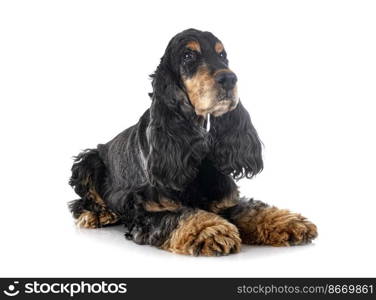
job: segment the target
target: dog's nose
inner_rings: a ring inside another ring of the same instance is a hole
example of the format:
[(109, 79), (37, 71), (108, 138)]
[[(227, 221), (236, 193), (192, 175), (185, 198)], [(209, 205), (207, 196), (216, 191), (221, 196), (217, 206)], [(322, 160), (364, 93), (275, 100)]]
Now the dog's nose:
[(234, 88), (236, 84), (237, 80), (237, 76), (232, 72), (222, 71), (224, 72), (220, 72), (215, 75), (215, 80), (227, 91), (228, 91)]

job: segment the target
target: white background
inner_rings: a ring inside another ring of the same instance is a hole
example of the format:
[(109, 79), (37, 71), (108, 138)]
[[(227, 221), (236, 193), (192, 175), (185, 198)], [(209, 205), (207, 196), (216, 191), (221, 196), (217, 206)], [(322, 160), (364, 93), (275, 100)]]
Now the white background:
[[(376, 23), (376, 6), (374, 1), (159, 1), (0, 1), (0, 101), (1, 155), (0, 276), (305, 276), (376, 276), (375, 244), (375, 179)], [(124, 129), (135, 123), (151, 103), (147, 94), (152, 89), (147, 75), (154, 71), (170, 38), (178, 32), (191, 27), (211, 31), (223, 41), (228, 53), (231, 67), (238, 74), (240, 94), (265, 145), (265, 170), (253, 180), (239, 182), (243, 194), (278, 206), (302, 213), (318, 225), (320, 236), (312, 245), (298, 247), (280, 248), (244, 246), (240, 254), (217, 258), (196, 258), (172, 254), (147, 246), (139, 246), (124, 239), (122, 227), (93, 230), (77, 230), (65, 204), (76, 197), (67, 183), (73, 156), (81, 150), (107, 141)]]

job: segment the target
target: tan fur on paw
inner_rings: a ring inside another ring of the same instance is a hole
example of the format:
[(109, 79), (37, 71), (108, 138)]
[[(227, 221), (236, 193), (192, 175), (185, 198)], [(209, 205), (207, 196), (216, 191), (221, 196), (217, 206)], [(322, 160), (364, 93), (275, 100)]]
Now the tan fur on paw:
[(116, 214), (110, 211), (103, 211), (99, 214), (98, 218), (100, 226), (102, 226), (116, 223), (117, 221), (118, 223), (119, 218)]
[(239, 252), (241, 244), (238, 230), (235, 226), (216, 214), (203, 211), (199, 211), (184, 218), (180, 221), (178, 226), (172, 233), (167, 241), (163, 244), (161, 248), (179, 254), (211, 256), (224, 255)]
[(116, 223), (119, 219), (117, 215), (112, 212), (108, 211), (103, 211), (98, 214), (90, 211), (84, 211), (78, 218), (76, 221), (76, 225), (79, 227), (84, 228), (89, 228), (93, 229), (101, 227), (107, 225)]
[(281, 210), (275, 207), (268, 207), (258, 210), (251, 210), (240, 216), (236, 222), (239, 228), (240, 234), (244, 243), (251, 244), (279, 246), (284, 246), (304, 244), (310, 242), (317, 237), (317, 228), (315, 225), (299, 214), (293, 213), (287, 210)]
[(80, 227), (81, 228), (97, 228), (98, 226), (98, 222), (96, 214), (92, 212), (88, 211), (84, 211), (77, 219), (76, 222), (76, 226)]

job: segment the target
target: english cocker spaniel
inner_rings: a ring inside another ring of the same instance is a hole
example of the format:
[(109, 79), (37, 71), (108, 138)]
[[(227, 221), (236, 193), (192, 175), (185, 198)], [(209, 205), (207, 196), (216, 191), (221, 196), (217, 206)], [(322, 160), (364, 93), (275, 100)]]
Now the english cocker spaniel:
[(223, 255), (239, 252), (242, 243), (247, 244), (282, 246), (302, 244), (309, 242), (317, 236), (316, 226), (300, 215), (250, 199), (240, 198), (235, 180), (252, 177), (261, 171), (263, 167), (261, 143), (248, 113), (238, 98), (237, 77), (229, 68), (227, 54), (221, 41), (210, 32), (188, 29), (178, 34), (170, 41), (157, 69), (152, 76), (151, 105), (135, 125), (127, 129), (105, 144), (99, 144), (96, 149), (89, 149), (76, 156), (72, 169), (70, 184), (81, 199), (70, 202), (69, 206), (78, 226), (86, 228), (96, 228), (114, 224), (125, 224), (125, 237), (137, 243), (151, 245), (176, 253), (192, 255)]

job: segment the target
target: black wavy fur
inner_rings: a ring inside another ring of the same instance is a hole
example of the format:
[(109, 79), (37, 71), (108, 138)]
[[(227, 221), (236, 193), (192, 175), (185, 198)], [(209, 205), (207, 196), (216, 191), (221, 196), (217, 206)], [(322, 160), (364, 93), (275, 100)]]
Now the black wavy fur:
[[(151, 106), (141, 117), (137, 124), (127, 129), (105, 144), (100, 144), (96, 149), (86, 150), (76, 157), (72, 170), (72, 176), (69, 182), (81, 199), (71, 202), (70, 209), (76, 218), (85, 210), (95, 210), (95, 206), (87, 197), (88, 190), (93, 187), (103, 199), (110, 210), (121, 216), (121, 221), (127, 228), (126, 237), (138, 243), (160, 246), (176, 226), (182, 215), (196, 209), (209, 209), (211, 204), (234, 192), (237, 188), (233, 179), (249, 178), (260, 172), (263, 167), (261, 152), (261, 143), (247, 111), (240, 102), (235, 109), (218, 117), (212, 116), (210, 132), (205, 131), (206, 120), (201, 116), (197, 115), (184, 87), (181, 74), (181, 59), (185, 44), (192, 39), (200, 41), (201, 45), (213, 43), (219, 40), (210, 33), (191, 29), (178, 34), (171, 40), (157, 69), (152, 76), (153, 93), (150, 94), (152, 101)], [(149, 212), (143, 207), (146, 201), (158, 201), (162, 196), (182, 205), (185, 209), (172, 212)], [(208, 58), (214, 68), (227, 68), (227, 63)], [(185, 71), (195, 73), (195, 66)]]
[(82, 198), (69, 202), (69, 208), (75, 218), (78, 218), (84, 210), (94, 211), (96, 212), (100, 210), (97, 204), (87, 197), (90, 188), (94, 187), (100, 194), (102, 193), (103, 179), (105, 176), (105, 166), (103, 162), (99, 157), (98, 150), (94, 149), (87, 149), (74, 158), (74, 163), (71, 170), (72, 174), (69, 183), (74, 189), (74, 191)]

